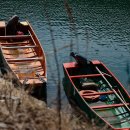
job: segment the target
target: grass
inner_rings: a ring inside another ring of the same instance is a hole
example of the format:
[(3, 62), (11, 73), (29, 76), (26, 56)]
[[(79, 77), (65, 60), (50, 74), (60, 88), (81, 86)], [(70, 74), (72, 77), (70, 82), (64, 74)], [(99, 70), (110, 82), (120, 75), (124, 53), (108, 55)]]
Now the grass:
[(44, 102), (32, 97), (27, 94), (29, 93), (25, 91), (19, 86), (18, 88), (14, 87), (13, 82), (12, 84), (12, 79), (7, 77), (11, 77), (11, 75), (9, 76), (5, 76), (0, 78), (0, 107), (1, 105), (0, 114), (0, 130), (56, 130), (60, 128), (62, 130), (97, 130), (97, 128), (89, 124), (91, 123), (89, 121), (88, 123), (82, 115), (74, 114), (72, 114), (72, 110), (71, 109), (67, 110), (70, 112), (64, 111), (60, 111), (61, 116), (61, 120), (59, 125), (59, 120), (57, 110), (50, 108), (48, 108)]

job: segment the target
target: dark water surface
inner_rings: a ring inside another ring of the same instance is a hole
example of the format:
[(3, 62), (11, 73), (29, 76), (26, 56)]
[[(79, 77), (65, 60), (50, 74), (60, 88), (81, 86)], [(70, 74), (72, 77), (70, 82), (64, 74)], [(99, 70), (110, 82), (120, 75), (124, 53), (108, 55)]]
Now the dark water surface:
[[(58, 75), (59, 75), (61, 83), (61, 97), (63, 106), (67, 104), (66, 97), (63, 90), (62, 83), (63, 74), (62, 63), (74, 60), (69, 57), (70, 50), (75, 51), (90, 59), (98, 59), (104, 62), (108, 67), (117, 77), (130, 93), (129, 83), (130, 73), (130, 14), (130, 2), (126, 0), (69, 0), (67, 3), (62, 0), (15, 0), (1, 0), (0, 9), (0, 20), (8, 20), (12, 15), (17, 14), (20, 18), (22, 20), (26, 19), (30, 21), (38, 37), (42, 44), (47, 57), (48, 75), (47, 96), (48, 94), (48, 105), (50, 106), (52, 102), (56, 99), (57, 95), (57, 91)], [(56, 59), (58, 62), (58, 66), (59, 74), (57, 68)], [(53, 51), (56, 50), (56, 53)], [(54, 57), (57, 56), (57, 59)]]

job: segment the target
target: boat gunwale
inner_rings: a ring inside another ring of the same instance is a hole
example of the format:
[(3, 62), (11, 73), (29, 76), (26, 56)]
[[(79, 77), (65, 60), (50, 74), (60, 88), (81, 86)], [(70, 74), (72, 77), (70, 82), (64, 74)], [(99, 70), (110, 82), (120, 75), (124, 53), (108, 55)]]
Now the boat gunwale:
[[(47, 81), (47, 61), (46, 61), (46, 56), (45, 55), (44, 49), (42, 48), (42, 45), (41, 45), (40, 41), (37, 36), (36, 33), (34, 31), (30, 23), (26, 20), (27, 23), (28, 23), (31, 32), (32, 31), (32, 33), (31, 33), (32, 35), (31, 36), (32, 37), (32, 40), (36, 41), (34, 39), (34, 36), (36, 38), (38, 46), (39, 45), (42, 51), (41, 51), (44, 58), (44, 64), (45, 66), (44, 66), (44, 76), (46, 77), (45, 80)], [(36, 42), (35, 42), (36, 43)]]

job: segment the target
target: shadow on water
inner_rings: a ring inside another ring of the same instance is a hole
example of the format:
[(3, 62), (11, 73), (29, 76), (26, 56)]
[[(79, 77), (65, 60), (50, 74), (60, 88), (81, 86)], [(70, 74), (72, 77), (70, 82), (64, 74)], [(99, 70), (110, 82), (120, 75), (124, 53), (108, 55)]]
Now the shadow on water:
[[(66, 77), (66, 73), (65, 76), (62, 81), (65, 93), (70, 105), (71, 105), (72, 111), (71, 110), (72, 114), (73, 114), (77, 117), (78, 117), (80, 121), (84, 122), (89, 125), (93, 127), (95, 126), (95, 130), (101, 129), (102, 128), (104, 130), (109, 130), (108, 126), (104, 123), (99, 120), (101, 119), (96, 119), (98, 118), (91, 116), (94, 115), (90, 112), (88, 112), (86, 115), (85, 108), (83, 108), (84, 105), (79, 104), (79, 103), (80, 100), (81, 99), (76, 99), (76, 96), (73, 95), (75, 94), (71, 94), (74, 93), (76, 94), (74, 95), (78, 95), (74, 92), (72, 91), (75, 91), (71, 88), (73, 88), (71, 85), (70, 80), (69, 82), (67, 75)], [(79, 100), (78, 102), (77, 100), (78, 100)], [(87, 110), (89, 111), (89, 109)]]
[[(130, 26), (125, 26), (123, 25), (124, 21), (128, 19), (127, 18), (122, 20), (123, 14), (128, 13), (124, 9), (124, 7), (127, 7), (127, 4), (123, 4), (123, 10), (120, 5), (121, 4), (122, 4), (121, 0), (119, 3), (110, 1), (109, 2), (103, 1), (105, 0), (99, 1), (88, 1), (80, 2), (82, 1), (77, 1), (77, 3), (64, 0), (64, 7), (67, 15), (69, 28), (70, 33), (66, 34), (69, 35), (69, 46), (68, 44), (69, 51), (64, 49), (63, 53), (60, 53), (60, 49), (58, 50), (56, 46), (58, 46), (58, 40), (55, 38), (57, 35), (54, 29), (54, 26), (52, 22), (47, 9), (45, 10), (45, 14), (49, 28), (49, 33), (51, 38), (51, 42), (53, 49), (54, 58), (56, 66), (55, 71), (56, 69), (57, 80), (55, 80), (55, 76), (53, 79), (55, 81), (57, 89), (57, 99), (56, 97), (58, 107), (57, 108), (57, 109), (60, 114), (61, 107), (61, 86), (60, 79), (61, 81), (60, 73), (61, 75), (60, 68), (60, 64), (66, 61), (61, 58), (63, 60), (59, 60), (60, 56), (58, 55), (62, 54), (65, 55), (69, 55), (69, 52), (75, 50), (78, 52), (80, 51), (86, 55), (86, 57), (100, 59), (106, 62), (115, 73), (119, 64), (122, 66), (119, 66), (119, 70), (123, 70), (124, 68), (124, 60), (122, 64), (120, 64), (120, 55), (123, 55), (124, 50), (126, 51), (124, 47), (120, 48), (120, 44), (125, 44), (122, 42), (126, 42), (124, 36), (126, 33), (128, 38), (128, 33), (127, 35), (126, 31), (124, 35), (123, 31), (125, 27), (125, 29)], [(51, 64), (49, 69), (53, 71)], [(80, 10), (76, 10), (77, 7)], [(79, 39), (83, 39), (80, 41), (79, 43)], [(81, 4), (76, 4), (79, 2)], [(78, 31), (82, 30), (80, 33)], [(117, 76), (118, 78), (118, 74), (116, 72)], [(48, 63), (50, 64), (50, 60)], [(48, 7), (47, 4), (46, 7)], [(85, 5), (84, 7), (82, 6)], [(74, 12), (74, 17), (73, 15)], [(120, 75), (122, 74), (121, 72)], [(53, 74), (51, 75), (54, 76)]]
[[(128, 5), (129, 1), (125, 0), (125, 1), (119, 0), (121, 1), (114, 1), (110, 0), (110, 1), (101, 0), (101, 1), (97, 0), (96, 3), (94, 0), (90, 1), (76, 1), (76, 2), (68, 0), (64, 0), (58, 4), (58, 1), (48, 1), (42, 2), (43, 6), (43, 14), (44, 18), (40, 17), (44, 23), (44, 27), (47, 28), (47, 32), (45, 32), (45, 37), (47, 44), (46, 46), (48, 67), (48, 79), (49, 84), (48, 87), (48, 91), (55, 101), (55, 92), (57, 100), (57, 84), (60, 84), (60, 89), (63, 89), (61, 83), (58, 83), (63, 75), (63, 71), (62, 73), (61, 70), (62, 63), (72, 59), (69, 56), (69, 52), (74, 51), (80, 52), (86, 57), (93, 59), (99, 59), (105, 62), (108, 66), (116, 75), (123, 84), (127, 87), (126, 75), (125, 68), (125, 64), (128, 56), (125, 44), (129, 42), (129, 35), (130, 29), (129, 31), (130, 26), (128, 22), (130, 18), (129, 17), (129, 9)], [(120, 60), (122, 56), (123, 54), (123, 60)], [(63, 92), (60, 90), (61, 92), (60, 99)], [(51, 99), (50, 103), (51, 105), (53, 101)], [(53, 8), (57, 6), (57, 8)]]
[(47, 87), (46, 83), (43, 83), (42, 85), (34, 87), (30, 94), (32, 96), (40, 100), (45, 102), (46, 104), (47, 102)]
[(62, 129), (61, 126), (61, 87), (60, 76), (60, 72), (59, 68), (61, 67), (59, 67), (58, 56), (56, 50), (56, 44), (55, 43), (53, 31), (51, 25), (50, 19), (48, 13), (46, 9), (46, 6), (44, 6), (45, 15), (48, 22), (49, 29), (50, 31), (50, 35), (53, 48), (54, 56), (56, 67), (58, 80), (56, 84), (54, 85), (57, 85), (57, 99), (56, 97), (57, 104), (56, 104), (58, 119), (58, 128), (56, 129), (60, 130)]

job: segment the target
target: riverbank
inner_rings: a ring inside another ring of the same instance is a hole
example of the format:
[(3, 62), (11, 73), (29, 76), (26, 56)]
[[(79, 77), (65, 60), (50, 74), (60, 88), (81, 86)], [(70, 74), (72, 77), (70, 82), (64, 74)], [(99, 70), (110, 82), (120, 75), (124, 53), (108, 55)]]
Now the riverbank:
[(72, 113), (64, 112), (60, 112), (61, 117), (59, 121), (58, 113), (55, 109), (49, 108), (48, 108), (44, 102), (30, 96), (21, 88), (23, 87), (16, 88), (12, 83), (12, 79), (5, 76), (4, 79), (2, 76), (0, 79), (0, 107), (1, 105), (0, 114), (0, 130), (59, 130), (57, 129), (62, 130), (90, 130), (94, 129), (97, 130), (97, 128), (87, 123), (85, 122), (87, 121), (82, 121), (82, 116), (80, 116), (72, 115)]

